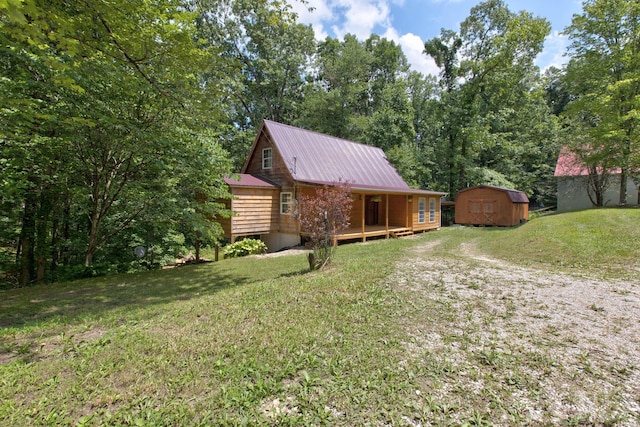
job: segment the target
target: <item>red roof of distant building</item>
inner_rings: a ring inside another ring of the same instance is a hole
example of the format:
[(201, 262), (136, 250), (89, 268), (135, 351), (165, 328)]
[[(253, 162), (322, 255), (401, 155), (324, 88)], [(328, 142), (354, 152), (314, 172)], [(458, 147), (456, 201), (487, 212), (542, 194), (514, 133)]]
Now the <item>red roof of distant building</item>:
[(584, 176), (589, 174), (588, 170), (582, 161), (580, 161), (577, 155), (566, 147), (563, 147), (559, 155), (554, 174), (555, 177), (564, 176)]
[[(589, 170), (583, 161), (581, 161), (577, 154), (573, 152), (567, 147), (563, 147), (559, 155), (554, 173), (554, 177), (569, 176), (585, 176), (589, 175)], [(619, 168), (614, 169), (610, 169), (609, 174), (618, 174), (621, 172)], [(601, 173), (602, 168), (598, 166), (598, 173)]]

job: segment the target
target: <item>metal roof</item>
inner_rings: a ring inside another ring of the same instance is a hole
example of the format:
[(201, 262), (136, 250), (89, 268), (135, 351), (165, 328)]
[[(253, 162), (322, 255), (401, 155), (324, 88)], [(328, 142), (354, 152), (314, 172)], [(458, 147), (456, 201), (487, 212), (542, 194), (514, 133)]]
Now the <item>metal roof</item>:
[[(477, 185), (479, 186), (467, 188), (459, 191), (458, 194), (463, 192), (472, 190), (477, 189), (481, 189), (485, 188), (492, 189), (499, 191), (506, 192), (508, 196), (512, 203), (529, 203), (529, 200), (527, 196), (524, 192), (517, 190), (500, 187), (487, 185)], [(456, 194), (456, 201), (458, 197)]]
[[(554, 173), (554, 177), (559, 177), (568, 176), (572, 177), (579, 176), (587, 176), (591, 173), (583, 161), (580, 160), (577, 154), (573, 152), (567, 147), (563, 147), (559, 155)], [(606, 171), (610, 174), (620, 174), (621, 172), (620, 168), (613, 168)], [(602, 173), (603, 169), (600, 165), (596, 169), (598, 175)]]
[(236, 187), (248, 187), (271, 188), (278, 188), (277, 186), (261, 178), (248, 174), (238, 174), (239, 179), (237, 180), (227, 177), (224, 178), (225, 182), (229, 185)]
[(340, 181), (348, 183), (354, 188), (389, 189), (400, 191), (413, 192), (386, 158), (382, 149), (327, 135), (266, 120), (262, 126), (286, 163), (293, 178), (298, 181), (319, 184), (333, 184)]

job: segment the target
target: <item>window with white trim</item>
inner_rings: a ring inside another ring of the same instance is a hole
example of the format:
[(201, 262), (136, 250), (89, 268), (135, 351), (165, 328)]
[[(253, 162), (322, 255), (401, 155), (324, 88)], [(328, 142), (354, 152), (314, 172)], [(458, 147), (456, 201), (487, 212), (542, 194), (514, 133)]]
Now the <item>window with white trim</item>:
[(291, 214), (292, 212), (292, 193), (290, 192), (284, 192), (280, 194), (280, 213), (283, 214)]
[(433, 224), (436, 220), (436, 208), (437, 204), (436, 202), (436, 198), (430, 198), (429, 201), (429, 222)]
[(271, 169), (272, 167), (272, 149), (270, 148), (266, 148), (262, 150), (262, 169)]
[(421, 196), (418, 200), (418, 224), (422, 224), (426, 222), (426, 198), (422, 197)]

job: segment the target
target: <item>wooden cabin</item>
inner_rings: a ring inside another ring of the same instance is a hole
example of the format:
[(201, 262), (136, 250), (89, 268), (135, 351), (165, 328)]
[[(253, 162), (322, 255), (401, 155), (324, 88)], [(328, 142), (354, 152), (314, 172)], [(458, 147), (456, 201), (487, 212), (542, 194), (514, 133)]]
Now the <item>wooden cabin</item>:
[(521, 191), (485, 185), (480, 185), (459, 191), (455, 199), (455, 223), (465, 225), (506, 226), (514, 226), (527, 221), (529, 200), (525, 193)]
[(270, 252), (301, 244), (301, 232), (299, 224), (293, 215), (295, 200), (303, 194), (315, 194), (315, 188), (346, 181), (351, 186), (353, 202), (349, 228), (336, 237), (336, 241), (357, 239), (363, 241), (372, 237), (396, 237), (440, 228), (440, 198), (447, 193), (410, 188), (387, 160), (382, 149), (266, 120), (260, 128), (238, 179), (225, 179), (234, 198), (225, 202), (235, 215), (222, 222), (224, 236), (232, 241), (245, 236), (259, 236), (267, 245)]

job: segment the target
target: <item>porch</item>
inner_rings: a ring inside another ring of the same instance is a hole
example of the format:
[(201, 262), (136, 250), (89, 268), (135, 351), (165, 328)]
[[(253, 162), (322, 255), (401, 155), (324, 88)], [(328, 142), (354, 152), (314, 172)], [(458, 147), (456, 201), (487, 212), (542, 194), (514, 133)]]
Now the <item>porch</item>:
[(367, 238), (378, 237), (384, 236), (385, 238), (406, 236), (414, 234), (410, 227), (395, 226), (373, 225), (366, 225), (363, 227), (351, 227), (344, 230), (335, 237), (334, 245), (337, 241), (361, 239), (362, 242), (365, 242)]

